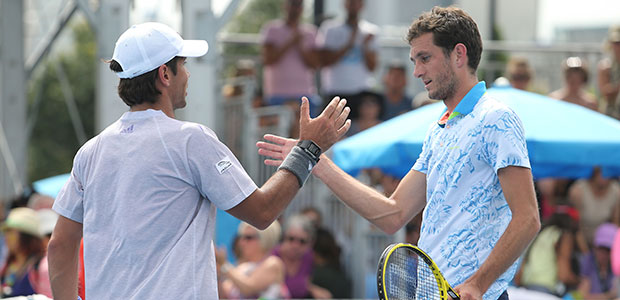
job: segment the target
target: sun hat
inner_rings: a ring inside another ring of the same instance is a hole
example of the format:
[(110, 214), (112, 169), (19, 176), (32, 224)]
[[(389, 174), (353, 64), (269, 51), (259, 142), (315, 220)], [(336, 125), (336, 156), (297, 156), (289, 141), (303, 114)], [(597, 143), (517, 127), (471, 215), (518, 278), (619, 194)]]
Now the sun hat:
[(59, 215), (54, 211), (50, 209), (42, 209), (37, 211), (38, 217), (39, 217), (40, 227), (40, 234), (43, 236), (49, 235), (52, 233), (57, 221), (59, 217)]
[(594, 240), (594, 245), (598, 247), (603, 247), (611, 249), (613, 244), (615, 235), (618, 229), (617, 225), (610, 223), (602, 223), (596, 230)]
[(608, 41), (612, 43), (615, 43), (620, 42), (620, 25), (617, 25), (610, 27), (608, 34)]
[(6, 220), (2, 225), (2, 230), (11, 229), (17, 230), (17, 231), (39, 237), (41, 236), (40, 232), (40, 228), (39, 218), (36, 212), (30, 208), (24, 207), (19, 207), (11, 210)]
[(176, 56), (187, 57), (198, 57), (207, 53), (208, 49), (208, 43), (204, 40), (185, 40), (174, 30), (165, 24), (153, 22), (149, 22), (131, 26), (119, 38), (116, 43), (112, 59), (118, 62), (124, 70), (116, 74), (121, 78), (133, 78), (139, 76), (155, 69), (169, 61)]

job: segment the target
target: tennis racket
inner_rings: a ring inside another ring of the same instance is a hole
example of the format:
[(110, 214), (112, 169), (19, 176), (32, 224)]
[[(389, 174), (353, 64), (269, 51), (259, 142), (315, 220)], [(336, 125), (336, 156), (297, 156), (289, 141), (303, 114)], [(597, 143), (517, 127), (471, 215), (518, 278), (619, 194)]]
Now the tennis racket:
[(458, 295), (444, 278), (437, 266), (427, 254), (414, 245), (403, 243), (389, 245), (383, 252), (379, 261), (377, 279), (379, 299), (384, 300), (410, 299), (437, 300), (449, 300), (448, 295), (454, 299), (460, 299)]

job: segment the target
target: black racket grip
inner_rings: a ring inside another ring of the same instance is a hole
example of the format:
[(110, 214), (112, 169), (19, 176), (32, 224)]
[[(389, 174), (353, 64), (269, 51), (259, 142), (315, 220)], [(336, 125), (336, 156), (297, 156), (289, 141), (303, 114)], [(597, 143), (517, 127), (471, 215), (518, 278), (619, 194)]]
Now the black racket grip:
[(455, 300), (460, 300), (460, 298), (456, 293), (456, 292), (451, 289), (453, 288), (449, 288), (447, 292), (450, 297)]

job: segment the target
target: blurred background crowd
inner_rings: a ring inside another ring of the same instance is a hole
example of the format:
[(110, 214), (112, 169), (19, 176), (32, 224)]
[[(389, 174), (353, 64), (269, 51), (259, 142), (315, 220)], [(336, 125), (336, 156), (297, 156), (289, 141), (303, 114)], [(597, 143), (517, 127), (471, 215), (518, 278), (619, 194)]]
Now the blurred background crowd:
[[(406, 27), (377, 26), (366, 19), (376, 14), (377, 4), (371, 1), (349, 0), (337, 1), (336, 15), (316, 14), (318, 1), (288, 0), (252, 0), (244, 3), (218, 43), (208, 41), (223, 54), (217, 65), (217, 107), (215, 128), (221, 140), (235, 153), (257, 183), (261, 184), (275, 169), (263, 166), (253, 145), (265, 133), (297, 137), (300, 96), (309, 97), (313, 116), (335, 95), (346, 98), (351, 109), (352, 126), (347, 136), (351, 136), (403, 114), (438, 101), (428, 97), (412, 74), (413, 67), (408, 58), (408, 45), (402, 40)], [(417, 244), (422, 216), (418, 215), (394, 237), (385, 235), (345, 207), (317, 180), (311, 179), (281, 219), (263, 231), (218, 212), (218, 272), (220, 296), (225, 299), (376, 298), (374, 272), (379, 255), (389, 243), (402, 241)], [(593, 167), (588, 178), (538, 178), (535, 183), (544, 227), (523, 257), (522, 267), (514, 281), (514, 287), (567, 299), (620, 299), (620, 184), (617, 178), (606, 177), (600, 168)], [(501, 44), (501, 30), (495, 26), (485, 38), (485, 53), (478, 77), (489, 86), (508, 86), (541, 94), (620, 119), (620, 17), (615, 23), (605, 27), (595, 43), (567, 43), (560, 47)], [(95, 34), (82, 17), (70, 22), (69, 39), (74, 41), (70, 50), (47, 59), (45, 67), (34, 70), (28, 88), (28, 183), (69, 171), (74, 153), (96, 130), (94, 115)], [(45, 249), (57, 216), (50, 210), (54, 195), (32, 187), (4, 198), (2, 231), (4, 238), (0, 243), (0, 279), (3, 297), (36, 294), (50, 295)], [(389, 196), (401, 180), (376, 169), (365, 169), (357, 177)], [(428, 7), (451, 4), (447, 1), (427, 1)], [(406, 11), (409, 19), (421, 11)], [(160, 13), (151, 9), (153, 19)], [(131, 4), (140, 8), (141, 0)], [(315, 9), (314, 20), (309, 14)]]

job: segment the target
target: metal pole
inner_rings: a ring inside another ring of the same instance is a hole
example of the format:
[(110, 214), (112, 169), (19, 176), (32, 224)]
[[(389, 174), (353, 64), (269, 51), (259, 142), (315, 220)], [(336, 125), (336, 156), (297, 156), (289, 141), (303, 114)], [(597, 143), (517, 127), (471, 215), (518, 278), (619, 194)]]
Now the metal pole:
[(213, 129), (217, 128), (215, 115), (217, 107), (217, 100), (220, 95), (218, 88), (216, 72), (220, 55), (216, 39), (217, 33), (225, 24), (232, 15), (239, 3), (239, 0), (232, 0), (224, 12), (221, 17), (216, 17), (213, 13), (211, 6), (211, 1), (196, 1), (184, 0), (182, 3), (182, 34), (184, 38), (191, 39), (206, 39), (210, 46), (210, 50), (204, 57), (188, 59), (188, 69), (191, 75), (188, 91), (187, 104), (186, 108), (177, 112), (177, 116), (185, 120), (201, 123)]
[(217, 104), (216, 80), (217, 58), (219, 56), (215, 40), (217, 31), (217, 19), (214, 15), (211, 8), (211, 1), (188, 1), (184, 0), (182, 3), (182, 37), (188, 39), (205, 39), (209, 44), (209, 51), (205, 56), (196, 58), (191, 58), (187, 60), (187, 67), (191, 75), (188, 87), (187, 106), (183, 109), (176, 112), (176, 116), (185, 120), (203, 124), (213, 129), (216, 127), (215, 116)]
[(315, 0), (314, 2), (313, 19), (314, 25), (318, 27), (320, 26), (322, 21), (323, 21), (324, 15), (324, 1), (322, 0)]
[[(0, 198), (5, 199), (21, 193), (21, 186), (17, 189), (15, 182), (19, 185), (26, 180), (27, 153), (26, 124), (26, 102), (24, 60), (24, 26), (23, 17), (24, 5), (22, 0), (0, 0), (0, 122), (5, 132), (5, 139), (8, 143), (10, 155), (3, 155), (4, 158), (12, 157), (13, 162), (9, 162), (4, 159), (0, 159)], [(14, 171), (9, 172), (9, 167), (13, 164)]]
[(490, 39), (493, 40), (497, 40), (498, 38), (496, 29), (497, 19), (497, 1), (495, 0), (490, 0), (489, 7), (489, 13)]
[(108, 0), (104, 1), (100, 1), (100, 6), (97, 13), (97, 58), (96, 112), (95, 127), (96, 133), (101, 132), (106, 127), (118, 119), (128, 108), (121, 100), (116, 91), (118, 85), (119, 79), (109, 68), (108, 64), (102, 62), (101, 60), (107, 60), (111, 59), (116, 41), (121, 34), (129, 27), (129, 15), (130, 1), (122, 0)]
[(23, 189), (23, 185), (19, 175), (17, 166), (11, 152), (11, 150), (4, 131), (2, 124), (0, 124), (0, 152), (2, 160), (5, 164), (6, 168), (6, 173), (8, 174), (8, 178), (12, 184), (15, 195), (20, 194)]
[(51, 48), (54, 42), (71, 19), (73, 15), (77, 10), (77, 7), (75, 3), (70, 3), (64, 6), (58, 15), (56, 16), (54, 21), (50, 26), (45, 35), (38, 43), (35, 48), (25, 61), (26, 77), (30, 78), (33, 71), (40, 63), (44, 58)]

